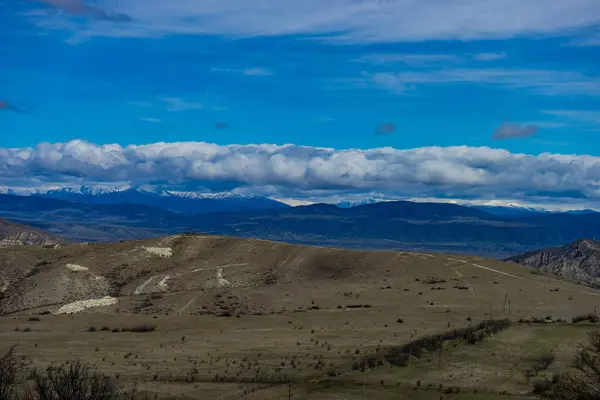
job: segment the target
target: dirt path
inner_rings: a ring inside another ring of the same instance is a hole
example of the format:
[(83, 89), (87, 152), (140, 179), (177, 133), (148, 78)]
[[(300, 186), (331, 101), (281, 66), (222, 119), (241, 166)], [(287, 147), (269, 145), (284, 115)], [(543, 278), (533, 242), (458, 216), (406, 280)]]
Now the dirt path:
[[(492, 268), (484, 266), (474, 263), (468, 263), (477, 268), (485, 270), (510, 277), (538, 284), (543, 284), (552, 287), (556, 288), (560, 288), (561, 290), (570, 291), (578, 293), (591, 295), (596, 296), (600, 296), (600, 293), (591, 292), (568, 288), (566, 288), (563, 286), (551, 284), (519, 276), (505, 272)], [(446, 260), (455, 261), (467, 264), (468, 262), (464, 260), (455, 259), (446, 257)]]

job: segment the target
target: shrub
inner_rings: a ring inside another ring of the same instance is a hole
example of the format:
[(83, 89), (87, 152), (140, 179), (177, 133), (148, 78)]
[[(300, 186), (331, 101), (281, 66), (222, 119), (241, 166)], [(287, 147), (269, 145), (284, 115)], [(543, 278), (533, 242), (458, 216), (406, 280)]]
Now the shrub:
[(33, 390), (28, 396), (33, 400), (110, 400), (122, 398), (126, 396), (115, 379), (94, 372), (85, 364), (78, 360), (77, 362), (69, 364), (65, 364), (53, 369), (49, 369), (45, 375), (36, 375), (34, 379), (34, 385)]
[(135, 333), (151, 332), (155, 331), (157, 327), (154, 325), (147, 324), (143, 324), (141, 325), (137, 325), (133, 326), (130, 328), (123, 328), (122, 331), (127, 332), (137, 332)]
[(92, 326), (88, 327), (87, 331), (90, 332), (94, 332), (96, 331), (96, 327), (95, 326)]
[(542, 394), (546, 392), (551, 388), (552, 384), (551, 382), (545, 379), (539, 379), (533, 382), (533, 393), (536, 394)]
[(585, 314), (576, 316), (572, 318), (572, 323), (576, 323), (580, 322), (587, 321), (594, 323), (599, 322), (600, 318), (596, 315), (592, 313), (588, 314)]
[(33, 316), (34, 317), (30, 317), (29, 316), (28, 321), (33, 322), (39, 322), (41, 319), (39, 317)]

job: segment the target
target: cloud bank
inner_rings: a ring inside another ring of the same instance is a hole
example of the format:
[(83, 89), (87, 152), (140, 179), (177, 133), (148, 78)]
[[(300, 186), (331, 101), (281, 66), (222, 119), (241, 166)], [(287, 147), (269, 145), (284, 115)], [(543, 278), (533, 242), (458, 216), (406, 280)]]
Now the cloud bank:
[[(80, 0), (42, 0), (61, 8), (71, 14), (92, 16), (97, 19), (106, 19), (112, 15), (132, 16), (134, 23), (96, 26), (92, 28), (64, 24), (67, 28), (88, 31), (83, 35), (96, 36), (140, 36), (153, 37), (172, 34), (211, 34), (238, 37), (293, 35), (319, 35), (333, 41), (358, 42), (385, 42), (439, 40), (502, 39), (525, 35), (574, 33), (578, 29), (583, 30), (600, 23), (600, 3), (596, 0), (485, 0), (438, 0), (422, 1), (404, 0), (382, 1), (360, 0), (309, 0), (297, 1), (263, 0), (250, 1), (244, 0), (212, 1), (184, 0), (171, 1), (157, 0), (119, 0), (119, 13), (109, 13), (102, 8), (89, 5)], [(115, 6), (114, 2), (104, 0), (97, 3), (106, 6)]]
[(126, 22), (131, 21), (131, 17), (125, 14), (114, 12), (112, 12), (96, 6), (88, 4), (82, 0), (36, 0), (38, 1), (55, 7), (66, 13), (77, 16), (82, 16), (99, 20), (105, 20), (117, 22)]
[(270, 194), (285, 193), (321, 193), (378, 191), (413, 197), (463, 197), (528, 198), (545, 197), (586, 200), (600, 199), (600, 157), (556, 154), (525, 155), (486, 147), (427, 147), (405, 150), (390, 148), (338, 150), (334, 149), (270, 144), (221, 146), (202, 142), (158, 143), (123, 147), (117, 144), (99, 145), (79, 140), (64, 143), (41, 143), (31, 148), (0, 148), (0, 184), (19, 186), (33, 182), (126, 182), (137, 185), (162, 182), (173, 185), (193, 185), (202, 182), (231, 183), (235, 186), (261, 187)]

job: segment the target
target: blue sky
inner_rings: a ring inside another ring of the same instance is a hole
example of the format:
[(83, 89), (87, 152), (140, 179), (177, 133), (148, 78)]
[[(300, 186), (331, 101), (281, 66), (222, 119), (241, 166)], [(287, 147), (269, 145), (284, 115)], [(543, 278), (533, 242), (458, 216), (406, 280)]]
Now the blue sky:
[[(454, 146), (483, 147), (533, 155), (544, 153), (600, 156), (600, 3), (596, 0), (532, 0), (526, 3), (515, 0), (466, 0), (419, 2), (404, 0), (345, 0), (288, 2), (281, 0), (172, 0), (110, 0), (85, 2), (78, 0), (3, 1), (0, 22), (0, 121), (0, 148), (35, 149), (43, 142), (62, 143), (79, 140), (98, 146), (115, 143), (123, 147), (161, 142), (204, 142), (219, 145), (273, 144), (365, 150), (388, 147), (400, 150)], [(88, 177), (80, 171), (47, 171), (38, 165), (29, 172), (32, 181)], [(588, 177), (585, 199), (594, 200), (597, 174)], [(279, 186), (281, 182), (245, 180), (244, 185)], [(28, 184), (6, 175), (4, 184)], [(14, 162), (4, 158), (5, 171), (14, 168)], [(450, 196), (454, 190), (440, 189), (438, 194)], [(88, 178), (96, 181), (101, 174), (92, 174)], [(368, 190), (389, 190), (375, 185)], [(391, 177), (402, 184), (404, 178)]]

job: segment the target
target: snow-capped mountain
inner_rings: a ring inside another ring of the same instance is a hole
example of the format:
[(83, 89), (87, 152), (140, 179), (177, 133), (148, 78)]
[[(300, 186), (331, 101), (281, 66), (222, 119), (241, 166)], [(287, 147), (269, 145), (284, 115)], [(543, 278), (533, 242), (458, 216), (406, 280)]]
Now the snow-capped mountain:
[(384, 200), (378, 200), (370, 198), (366, 198), (368, 199), (356, 200), (358, 201), (349, 200), (345, 200), (337, 202), (336, 205), (340, 208), (350, 208), (362, 205), (372, 204), (377, 203), (382, 201)]
[(20, 196), (43, 195), (57, 195), (61, 194), (68, 195), (94, 195), (92, 196), (124, 191), (130, 189), (130, 186), (99, 186), (83, 185), (81, 186), (73, 186), (69, 187), (59, 186), (46, 186), (29, 188), (9, 187), (0, 187), (0, 194), (7, 194)]
[(109, 187), (82, 186), (78, 187), (59, 187), (21, 188), (0, 188), (0, 193), (21, 196), (33, 196), (91, 204), (141, 204), (165, 209), (171, 211), (187, 214), (196, 214), (214, 212), (245, 211), (288, 207), (287, 205), (272, 199), (256, 195), (248, 195), (227, 192), (219, 193), (208, 193), (186, 192), (134, 188), (126, 186), (120, 187)]

